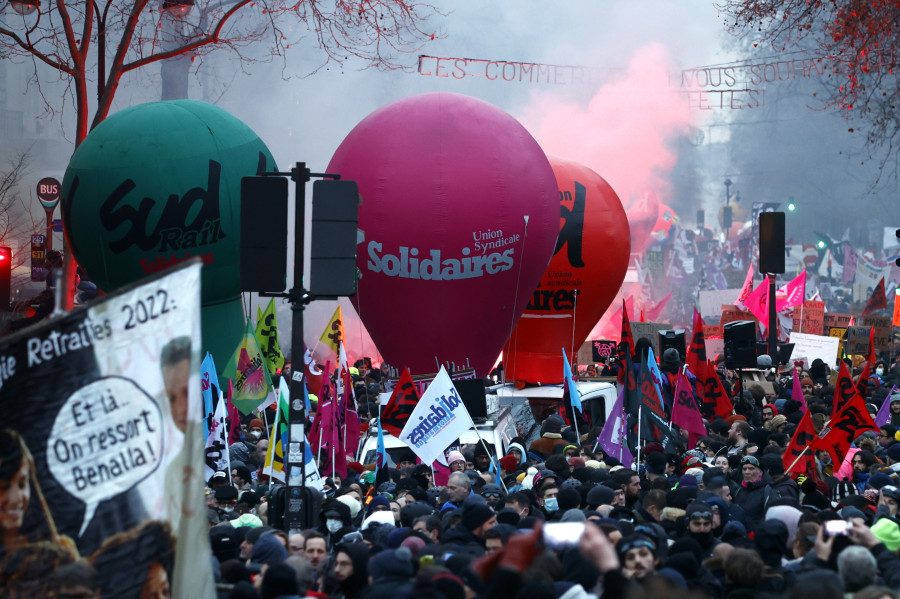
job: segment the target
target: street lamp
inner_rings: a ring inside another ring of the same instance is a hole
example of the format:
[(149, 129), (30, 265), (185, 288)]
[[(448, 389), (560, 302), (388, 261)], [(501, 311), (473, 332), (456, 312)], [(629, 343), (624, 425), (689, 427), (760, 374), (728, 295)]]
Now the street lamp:
[(9, 3), (17, 14), (24, 16), (30, 15), (39, 8), (39, 0), (9, 0)]
[(194, 0), (163, 0), (162, 8), (168, 15), (175, 17), (181, 16), (182, 17), (187, 16), (190, 12), (195, 3)]

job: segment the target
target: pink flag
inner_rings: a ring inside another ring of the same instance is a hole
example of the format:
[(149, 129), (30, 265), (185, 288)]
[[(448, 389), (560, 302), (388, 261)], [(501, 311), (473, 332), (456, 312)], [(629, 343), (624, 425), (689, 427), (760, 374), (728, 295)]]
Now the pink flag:
[(776, 291), (776, 311), (780, 312), (788, 308), (802, 305), (805, 298), (806, 271), (804, 270), (794, 279)]
[(346, 475), (346, 455), (341, 438), (341, 431), (337, 401), (334, 396), (334, 390), (330, 382), (330, 364), (326, 364), (323, 374), (321, 394), (319, 401), (316, 419), (310, 431), (309, 440), (315, 456), (319, 459), (319, 469), (323, 476), (327, 476), (329, 472), (337, 472), (344, 476)]
[(672, 424), (676, 425), (689, 432), (689, 443), (692, 448), (696, 445), (698, 437), (706, 435), (706, 429), (703, 423), (693, 388), (683, 372), (679, 372), (676, 378), (672, 416)]
[(748, 268), (748, 272), (738, 297), (735, 303), (738, 305), (745, 305), (744, 300), (751, 294), (754, 274), (753, 268), (753, 264), (751, 263)]
[(802, 411), (807, 411), (807, 406), (800, 382), (796, 366), (795, 366), (793, 370), (793, 384), (791, 398), (794, 400), (799, 401), (802, 405)]
[(358, 450), (360, 435), (360, 422), (346, 353), (342, 341), (339, 341), (339, 376), (337, 382), (340, 402), (339, 403), (340, 408), (339, 419), (342, 428), (343, 448), (345, 453), (355, 457)]
[(766, 326), (768, 322), (768, 292), (769, 284), (768, 280), (764, 278), (762, 282), (743, 300), (744, 306), (758, 318), (761, 323)]

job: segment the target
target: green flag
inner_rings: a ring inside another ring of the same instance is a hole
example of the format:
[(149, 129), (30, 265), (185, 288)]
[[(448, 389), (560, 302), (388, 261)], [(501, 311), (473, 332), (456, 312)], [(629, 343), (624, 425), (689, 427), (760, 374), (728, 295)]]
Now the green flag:
[(224, 370), (224, 377), (232, 380), (234, 392), (232, 398), (233, 405), (243, 414), (249, 414), (265, 401), (269, 392), (272, 388), (272, 383), (265, 360), (252, 327), (252, 321), (248, 319), (245, 333), (235, 351)]
[(270, 301), (264, 313), (258, 309), (257, 323), (255, 332), (257, 341), (264, 357), (269, 372), (271, 376), (275, 376), (281, 369), (284, 365), (285, 359), (280, 349), (278, 339), (276, 314), (275, 309), (274, 298), (270, 298)]

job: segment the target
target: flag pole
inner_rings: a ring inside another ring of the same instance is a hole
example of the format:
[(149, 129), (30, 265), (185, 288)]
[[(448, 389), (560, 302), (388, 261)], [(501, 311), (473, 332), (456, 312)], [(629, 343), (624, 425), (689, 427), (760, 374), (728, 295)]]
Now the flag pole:
[(802, 456), (806, 453), (810, 446), (806, 445), (801, 452), (792, 463), (785, 471), (785, 474), (788, 474), (796, 464)]
[[(497, 464), (495, 460), (495, 456), (491, 453), (477, 428), (473, 423), (472, 429), (475, 431), (480, 443), (487, 453), (491, 460), (492, 465), (497, 469), (497, 473), (499, 474), (499, 464)], [(505, 491), (508, 492), (504, 481), (500, 478), (501, 483)]]

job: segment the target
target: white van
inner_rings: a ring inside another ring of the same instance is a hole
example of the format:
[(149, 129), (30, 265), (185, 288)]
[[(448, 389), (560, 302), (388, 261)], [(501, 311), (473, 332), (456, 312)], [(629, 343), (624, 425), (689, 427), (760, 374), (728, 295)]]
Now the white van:
[[(481, 440), (487, 445), (490, 454), (496, 459), (502, 458), (512, 438), (518, 435), (515, 421), (512, 416), (510, 407), (506, 407), (489, 414), (487, 419), (477, 421), (474, 429), (470, 429), (462, 434), (460, 438), (461, 446), (480, 444)], [(375, 462), (377, 443), (377, 429), (373, 421), (362, 444), (358, 457), (358, 461), (363, 464), (370, 464)], [(385, 432), (383, 436), (389, 463), (393, 467), (398, 461), (399, 455), (409, 447), (397, 438)]]
[[(563, 396), (563, 384), (533, 386), (520, 389), (509, 383), (489, 387), (487, 390), (488, 396), (495, 395), (499, 406), (517, 405), (527, 401), (530, 406), (534, 419), (538, 424), (549, 415), (558, 413)], [(610, 382), (598, 381), (575, 381), (579, 391), (583, 412), (591, 415), (594, 426), (600, 426), (605, 423), (617, 398), (618, 393), (616, 385)]]

